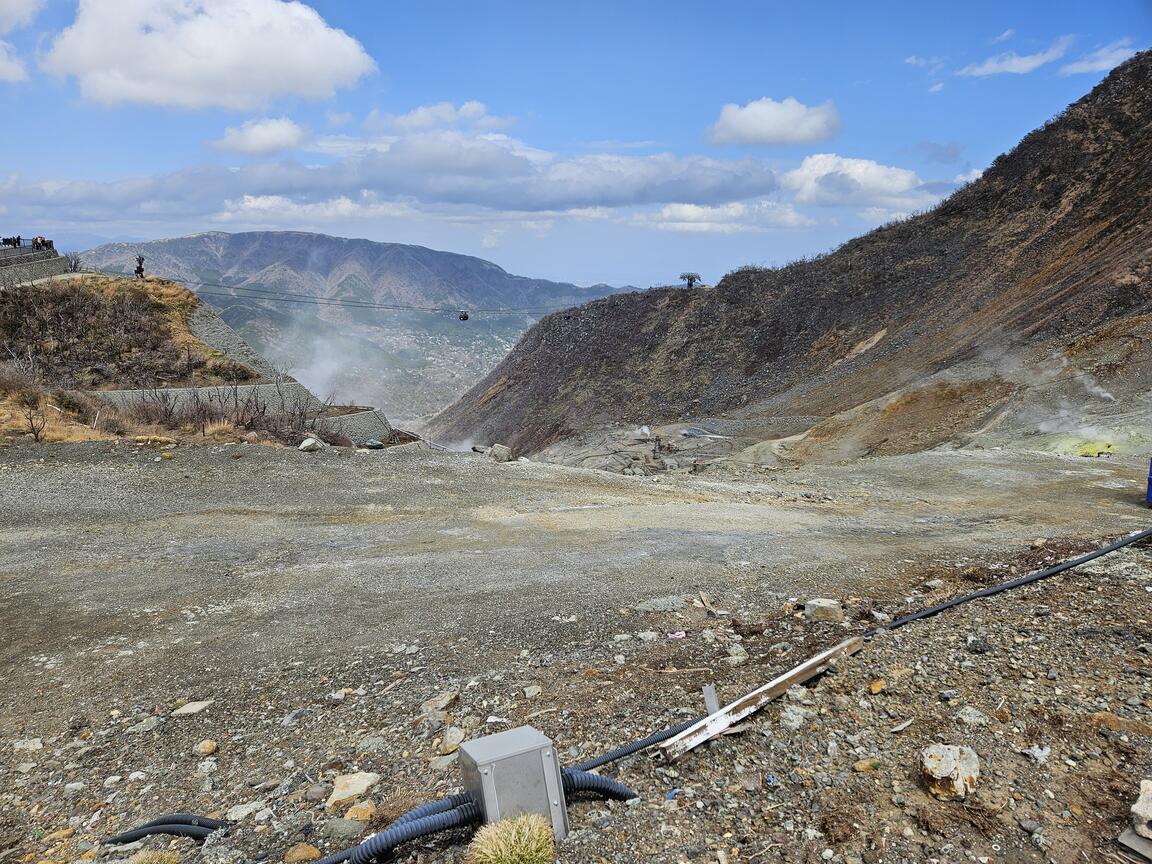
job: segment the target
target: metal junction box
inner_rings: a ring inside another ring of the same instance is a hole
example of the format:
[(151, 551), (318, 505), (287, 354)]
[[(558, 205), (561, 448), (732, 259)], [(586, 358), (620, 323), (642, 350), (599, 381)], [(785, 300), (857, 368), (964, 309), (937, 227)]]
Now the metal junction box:
[(559, 763), (551, 740), (530, 725), (465, 742), (459, 748), (463, 786), (481, 805), (485, 823), (491, 823), (526, 813), (540, 814), (551, 822), (557, 842), (563, 841), (568, 832), (566, 805)]

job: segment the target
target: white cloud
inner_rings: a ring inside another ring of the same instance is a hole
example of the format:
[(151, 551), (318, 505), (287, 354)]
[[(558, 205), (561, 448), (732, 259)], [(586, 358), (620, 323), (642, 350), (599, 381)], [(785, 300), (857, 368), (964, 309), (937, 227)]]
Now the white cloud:
[(808, 106), (791, 97), (779, 102), (766, 97), (741, 106), (729, 103), (723, 106), (719, 118), (711, 130), (709, 140), (714, 144), (758, 144), (762, 145), (808, 143), (830, 138), (839, 132), (841, 123), (837, 109), (831, 101), (815, 106)]
[[(44, 4), (44, 0), (0, 0), (0, 36), (25, 26), (33, 20)], [(0, 83), (12, 83), (27, 80), (28, 76), (24, 63), (13, 54), (13, 46), (0, 38)]]
[(310, 139), (310, 132), (287, 117), (248, 120), (239, 127), (228, 127), (221, 139), (211, 142), (217, 149), (254, 155), (264, 155), (299, 148)]
[(814, 221), (800, 213), (790, 204), (766, 200), (735, 202), (713, 206), (677, 203), (666, 205), (654, 212), (637, 214), (634, 221), (638, 224), (666, 231), (730, 234), (766, 230), (770, 228), (804, 228), (813, 225)]
[(957, 175), (953, 178), (953, 182), (960, 184), (964, 184), (973, 182), (981, 177), (984, 172), (983, 169), (976, 168), (972, 168), (968, 171)]
[(289, 226), (293, 225), (326, 223), (354, 219), (410, 218), (418, 212), (403, 203), (377, 201), (365, 194), (357, 200), (343, 196), (312, 202), (299, 202), (285, 196), (275, 195), (245, 195), (237, 200), (226, 200), (221, 210), (211, 217), (213, 221), (224, 223), (236, 222), (251, 224)]
[(1016, 32), (1014, 28), (1008, 28), (995, 37), (991, 41), (992, 44), (998, 44), (1010, 40), (1015, 36)]
[(27, 80), (27, 71), (22, 61), (12, 55), (12, 45), (0, 39), (0, 82), (11, 83)]
[(942, 91), (945, 86), (943, 82), (938, 82), (928, 87), (928, 92), (933, 93), (937, 93)]
[(132, 102), (194, 109), (212, 106), (241, 110), (258, 107), (281, 95), (317, 99), (331, 97), (338, 88), (351, 86), (376, 67), (357, 40), (327, 24), (315, 10), (301, 2), (277, 0), (80, 0), (76, 20), (56, 38), (42, 62), (47, 71), (77, 78), (84, 97), (105, 104)]
[(1137, 52), (1131, 46), (1133, 41), (1129, 38), (1124, 38), (1084, 55), (1077, 60), (1060, 68), (1059, 75), (1064, 76), (1076, 74), (1108, 71), (1133, 56)]
[(45, 0), (0, 0), (0, 36), (31, 23), (44, 4)]
[(464, 102), (458, 107), (449, 101), (419, 107), (405, 114), (399, 115), (387, 115), (383, 119), (386, 124), (405, 130), (419, 130), (467, 125), (480, 129), (493, 129), (506, 127), (512, 124), (512, 119), (497, 117), (488, 114), (485, 104), (474, 100)]
[(927, 189), (921, 179), (911, 170), (882, 165), (872, 160), (842, 157), (834, 154), (815, 154), (805, 158), (798, 168), (786, 173), (782, 178), (783, 185), (794, 191), (796, 200), (801, 203), (830, 206), (845, 205), (906, 209), (926, 206), (938, 200), (940, 196)]
[(959, 70), (958, 75), (972, 77), (981, 77), (998, 74), (1026, 74), (1063, 57), (1073, 42), (1073, 36), (1064, 36), (1057, 39), (1047, 50), (1029, 55), (1021, 55), (1011, 52), (994, 56), (978, 64), (971, 64)]

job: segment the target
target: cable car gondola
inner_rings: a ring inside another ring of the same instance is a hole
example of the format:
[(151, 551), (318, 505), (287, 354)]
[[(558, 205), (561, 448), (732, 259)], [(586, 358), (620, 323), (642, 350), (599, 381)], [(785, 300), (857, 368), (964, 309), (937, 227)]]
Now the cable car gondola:
[(458, 316), (460, 321), (469, 321), (469, 315), (468, 311), (464, 310), (460, 310)]

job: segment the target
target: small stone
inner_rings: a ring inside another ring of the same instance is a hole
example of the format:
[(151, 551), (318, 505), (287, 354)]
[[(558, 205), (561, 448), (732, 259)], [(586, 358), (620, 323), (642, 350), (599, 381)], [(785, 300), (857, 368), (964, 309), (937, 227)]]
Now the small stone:
[(34, 770), (37, 763), (29, 762), (25, 762), (23, 763), (19, 763), (16, 767), (17, 772), (23, 774), (27, 774)]
[(874, 679), (869, 685), (869, 690), (872, 695), (878, 694), (886, 688), (887, 684), (886, 679)]
[(340, 776), (335, 779), (333, 790), (326, 803), (326, 807), (330, 809), (352, 802), (362, 796), (379, 782), (380, 775), (373, 772), (360, 772)]
[(467, 735), (464, 730), (458, 727), (453, 726), (446, 728), (439, 750), (441, 755), (454, 754)]
[(64, 786), (64, 792), (69, 795), (79, 794), (86, 786), (85, 782), (77, 781), (69, 783)]
[(644, 631), (636, 634), (638, 639), (639, 639), (643, 642), (655, 642), (658, 638), (658, 634), (653, 631)]
[(450, 754), (436, 757), (429, 762), (431, 770), (440, 771), (448, 769), (457, 762), (458, 753)]
[(782, 726), (792, 731), (798, 731), (810, 718), (814, 716), (813, 713), (793, 704), (788, 704), (782, 709), (779, 719)]
[(325, 824), (321, 833), (325, 837), (340, 841), (351, 841), (360, 837), (365, 829), (365, 824), (359, 821), (348, 819), (337, 818), (328, 820)]
[(681, 610), (686, 607), (687, 603), (683, 596), (675, 595), (663, 597), (655, 598), (638, 603), (632, 607), (640, 611), (651, 612), (672, 612)]
[(307, 788), (304, 794), (305, 800), (313, 802), (323, 801), (330, 793), (329, 787), (324, 784), (317, 783), (312, 785)]
[(199, 713), (214, 703), (215, 700), (205, 700), (189, 702), (181, 706), (172, 712), (170, 716), (183, 716), (194, 715)]
[(288, 849), (283, 858), (284, 864), (301, 864), (319, 859), (323, 856), (320, 850), (310, 844), (301, 842), (296, 844)]
[(840, 601), (826, 598), (815, 598), (806, 602), (804, 608), (804, 617), (810, 621), (833, 622), (841, 622), (845, 620), (844, 610)]
[(1030, 819), (1022, 818), (1018, 820), (1019, 827), (1028, 834), (1034, 834), (1042, 829), (1039, 822)]
[(943, 801), (966, 797), (973, 790), (980, 775), (979, 758), (970, 747), (953, 745), (934, 744), (922, 749), (920, 756), (920, 768), (932, 794)]
[(537, 685), (531, 685), (523, 689), (523, 691), (525, 698), (535, 698), (541, 695), (542, 691), (541, 687)]
[(853, 769), (858, 773), (864, 773), (874, 771), (880, 764), (878, 759), (874, 757), (868, 757), (858, 760), (853, 763)]
[(1140, 793), (1138, 799), (1131, 809), (1133, 829), (1142, 837), (1152, 839), (1152, 780), (1142, 780), (1140, 786)]
[(421, 704), (422, 712), (426, 713), (441, 712), (445, 711), (459, 699), (459, 691), (445, 691), (430, 699)]
[(357, 749), (363, 753), (376, 753), (385, 752), (388, 748), (387, 742), (383, 737), (377, 736), (367, 736), (358, 740)]
[(134, 771), (129, 774), (127, 778), (129, 782), (143, 782), (148, 778), (144, 771)]
[(353, 805), (345, 814), (344, 818), (362, 822), (370, 822), (377, 812), (377, 808), (374, 802), (370, 800), (365, 800)]
[(924, 583), (924, 587), (930, 590), (938, 590), (944, 587), (944, 583), (942, 579), (937, 578), (935, 579), (929, 580)]
[(728, 646), (728, 655), (725, 659), (728, 665), (735, 667), (743, 665), (748, 661), (749, 657), (747, 650), (740, 643), (735, 643)]
[(23, 751), (31, 751), (43, 749), (42, 739), (38, 738), (31, 738), (29, 739), (17, 740), (13, 742), (12, 746), (14, 750)]
[(959, 691), (954, 689), (950, 689), (939, 692), (939, 701), (950, 702), (955, 700), (960, 697)]
[(111, 789), (121, 782), (122, 778), (123, 779), (121, 775), (113, 775), (106, 778), (103, 782), (103, 787), (107, 789)]
[(225, 819), (229, 821), (241, 821), (254, 814), (262, 810), (266, 807), (266, 802), (261, 800), (254, 801), (236, 805), (227, 810), (225, 814)]
[(157, 716), (150, 716), (132, 726), (128, 727), (127, 731), (133, 733), (144, 733), (153, 731), (157, 729), (161, 722), (161, 718)]
[(193, 747), (195, 754), (202, 756), (209, 756), (218, 751), (218, 745), (216, 741), (211, 739), (203, 739)]
[(963, 724), (970, 727), (988, 726), (991, 721), (989, 717), (974, 707), (969, 705), (964, 705), (956, 715), (956, 719)]

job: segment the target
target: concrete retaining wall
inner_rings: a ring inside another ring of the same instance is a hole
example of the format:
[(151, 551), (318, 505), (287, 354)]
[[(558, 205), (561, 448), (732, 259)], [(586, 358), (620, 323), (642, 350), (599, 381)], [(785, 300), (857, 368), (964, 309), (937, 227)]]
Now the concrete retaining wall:
[(104, 402), (121, 407), (133, 407), (142, 403), (156, 403), (158, 399), (171, 400), (170, 404), (178, 409), (197, 396), (206, 402), (236, 409), (237, 403), (241, 406), (254, 399), (264, 406), (268, 414), (288, 414), (302, 408), (312, 411), (320, 411), (325, 405), (301, 384), (292, 381), (279, 384), (240, 385), (236, 387), (220, 386), (197, 388), (164, 388), (157, 390), (139, 390), (89, 391), (92, 396)]
[[(130, 410), (142, 404), (162, 404), (178, 411), (196, 397), (212, 405), (234, 410), (247, 404), (252, 400), (262, 406), (269, 416), (293, 414), (302, 409), (312, 412), (322, 411), (325, 405), (301, 384), (293, 381), (274, 384), (241, 385), (236, 387), (219, 386), (199, 388), (164, 388), (157, 390), (140, 390), (88, 391), (90, 395), (107, 404)], [(386, 442), (392, 428), (381, 411), (367, 410), (350, 414), (317, 418), (315, 422), (318, 428), (348, 437), (357, 445), (374, 438)]]
[(188, 324), (190, 332), (208, 346), (220, 352), (230, 359), (252, 368), (264, 379), (276, 379), (277, 373), (270, 363), (246, 343), (238, 333), (221, 319), (215, 310), (206, 304), (195, 309), (189, 317)]
[(34, 256), (47, 256), (28, 260), (32, 256), (21, 256), (20, 263), (11, 263), (0, 267), (0, 286), (20, 284), (40, 279), (62, 275), (68, 272), (68, 261), (62, 257), (51, 257), (52, 253), (38, 252)]

